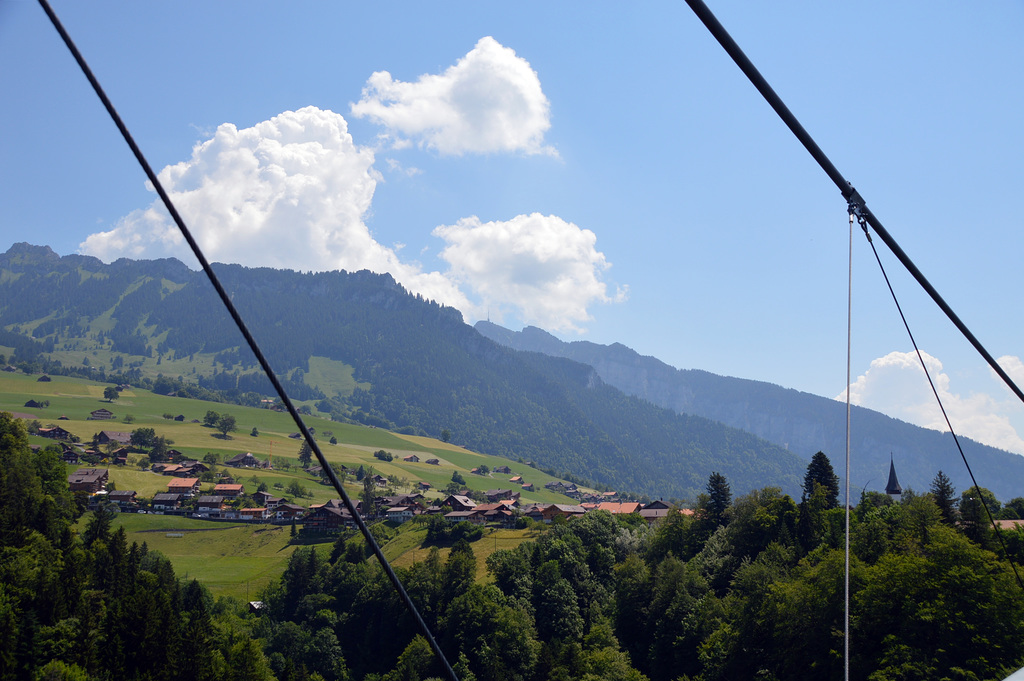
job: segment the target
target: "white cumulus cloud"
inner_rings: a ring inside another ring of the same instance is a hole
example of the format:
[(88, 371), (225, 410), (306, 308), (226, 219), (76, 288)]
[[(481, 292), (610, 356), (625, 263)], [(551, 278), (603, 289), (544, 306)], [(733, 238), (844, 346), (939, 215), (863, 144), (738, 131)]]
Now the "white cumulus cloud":
[[(949, 431), (915, 352), (892, 352), (872, 361), (869, 369), (850, 386), (851, 403), (869, 408), (916, 425), (942, 431)], [(1008, 415), (1013, 405), (984, 393), (959, 394), (952, 389), (950, 376), (943, 371), (943, 366), (940, 360), (922, 351), (922, 356), (952, 424), (957, 433), (988, 445), (1014, 452), (1024, 454), (1024, 442), (1011, 424)], [(1018, 358), (1003, 357), (999, 361), (1010, 374), (1024, 375), (1024, 366)], [(846, 401), (845, 390), (836, 399)]]
[[(443, 273), (422, 271), (418, 266), (401, 262), (394, 250), (381, 245), (373, 238), (364, 222), (380, 175), (374, 168), (373, 150), (355, 145), (343, 117), (333, 112), (310, 107), (287, 112), (242, 130), (228, 122), (218, 127), (212, 138), (195, 146), (189, 160), (163, 168), (158, 177), (209, 260), (300, 270), (366, 269), (390, 273), (410, 290), (465, 311), (474, 310), (463, 293)], [(118, 257), (147, 258), (173, 256), (192, 261), (183, 240), (158, 198), (148, 208), (130, 213), (108, 231), (91, 234), (80, 246), (79, 251), (109, 261)]]
[[(610, 266), (604, 255), (595, 249), (596, 237), (593, 232), (554, 216), (535, 214), (519, 215), (508, 221), (481, 222), (477, 217), (464, 218), (455, 224), (436, 227), (432, 233), (448, 242), (440, 255), (451, 267), (449, 274), (454, 279), (471, 287), (482, 299), (481, 307), (486, 307), (500, 319), (503, 308), (517, 308), (523, 321), (552, 330), (579, 330), (579, 324), (591, 319), (588, 309), (594, 302), (612, 302), (600, 275)], [(624, 300), (627, 291), (623, 288), (616, 293), (614, 300)]]
[(367, 118), (386, 127), (397, 138), (395, 143), (399, 148), (414, 139), (421, 145), (447, 155), (496, 152), (555, 153), (552, 148), (543, 144), (545, 134), (550, 127), (550, 104), (543, 92), (538, 76), (527, 61), (491, 37), (483, 37), (468, 54), (441, 74), (423, 75), (415, 82), (396, 81), (388, 71), (374, 72), (368, 80), (360, 101), (351, 105), (352, 115)]

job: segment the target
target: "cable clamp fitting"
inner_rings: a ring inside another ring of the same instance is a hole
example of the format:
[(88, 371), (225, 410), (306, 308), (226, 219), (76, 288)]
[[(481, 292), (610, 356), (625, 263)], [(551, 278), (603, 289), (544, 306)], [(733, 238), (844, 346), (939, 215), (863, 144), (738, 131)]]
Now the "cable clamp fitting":
[(844, 195), (848, 203), (848, 212), (851, 216), (856, 218), (869, 241), (871, 240), (866, 218), (867, 210), (865, 201), (853, 186), (848, 184), (848, 192)]

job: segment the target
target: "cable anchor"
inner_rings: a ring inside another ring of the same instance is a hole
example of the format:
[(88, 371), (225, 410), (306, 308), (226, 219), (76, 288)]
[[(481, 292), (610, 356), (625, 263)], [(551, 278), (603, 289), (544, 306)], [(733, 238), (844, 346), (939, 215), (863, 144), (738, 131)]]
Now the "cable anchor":
[(856, 218), (868, 241), (871, 242), (871, 238), (866, 218), (868, 211), (865, 201), (857, 191), (851, 184), (847, 183), (848, 190), (845, 194), (848, 204), (848, 212), (851, 218)]

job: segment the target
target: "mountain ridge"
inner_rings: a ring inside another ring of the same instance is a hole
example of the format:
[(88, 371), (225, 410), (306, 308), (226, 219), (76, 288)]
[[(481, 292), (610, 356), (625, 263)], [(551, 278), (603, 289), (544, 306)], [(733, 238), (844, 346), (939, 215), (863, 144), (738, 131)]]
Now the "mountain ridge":
[[(291, 395), (310, 408), (339, 419), (436, 436), (449, 429), (453, 440), (477, 451), (534, 461), (542, 467), (608, 486), (656, 496), (692, 498), (701, 492), (711, 472), (725, 473), (738, 494), (770, 484), (797, 495), (805, 466), (800, 458), (765, 440), (698, 416), (678, 414), (627, 395), (603, 382), (592, 367), (572, 360), (511, 350), (479, 334), (455, 310), (410, 294), (390, 276), (365, 271), (304, 273), (217, 263), (213, 267)], [(177, 260), (141, 261), (122, 259), (108, 265), (84, 256), (56, 256), (50, 248), (19, 244), (0, 256), (0, 345), (15, 347), (19, 358), (33, 354), (108, 370), (133, 371), (136, 378), (163, 372), (196, 381), (202, 387), (243, 394), (271, 391), (203, 273), (190, 270)], [(331, 394), (304, 381), (314, 355), (352, 366), (355, 386), (350, 395)], [(175, 383), (162, 376), (161, 390), (175, 390)]]
[[(592, 366), (603, 380), (629, 394), (677, 412), (694, 414), (749, 432), (807, 458), (817, 450), (825, 451), (837, 464), (845, 452), (845, 403), (761, 381), (721, 376), (697, 369), (677, 369), (653, 357), (644, 356), (622, 344), (602, 345), (586, 341), (565, 342), (538, 327), (527, 327), (518, 333), (485, 320), (474, 325), (483, 335), (514, 349), (565, 357)], [(971, 486), (970, 478), (949, 434), (921, 428), (856, 405), (851, 410), (851, 488), (884, 488), (890, 455), (894, 457), (903, 487), (926, 492), (939, 469), (946, 473), (960, 491)], [(979, 484), (993, 491), (1002, 500), (1024, 495), (1024, 457), (960, 437), (966, 455), (975, 469)]]

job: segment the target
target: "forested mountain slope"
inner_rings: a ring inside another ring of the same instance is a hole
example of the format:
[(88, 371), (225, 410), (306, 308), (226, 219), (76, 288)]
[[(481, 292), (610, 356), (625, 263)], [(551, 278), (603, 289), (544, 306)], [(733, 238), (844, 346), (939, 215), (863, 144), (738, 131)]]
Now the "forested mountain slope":
[[(216, 264), (222, 282), (292, 394), (327, 413), (373, 425), (436, 435), (448, 430), (453, 441), (479, 451), (534, 461), (540, 466), (608, 486), (659, 496), (694, 497), (714, 470), (725, 474), (738, 493), (772, 484), (796, 495), (805, 464), (783, 448), (701, 417), (676, 414), (607, 386), (590, 367), (570, 360), (516, 352), (485, 338), (463, 322), (459, 312), (409, 294), (387, 274), (332, 272), (311, 274)], [(174, 260), (138, 261), (122, 259), (108, 265), (87, 256), (58, 256), (48, 248), (18, 243), (0, 258), (0, 346), (12, 348), (19, 359), (35, 356), (93, 365), (100, 372), (141, 375), (164, 368), (208, 387), (239, 391), (269, 391), (240, 337), (204, 276)], [(304, 380), (314, 356), (350, 366), (358, 387), (345, 394)]]
[[(676, 369), (653, 357), (642, 356), (620, 343), (607, 346), (584, 341), (567, 343), (538, 328), (529, 327), (517, 333), (483, 320), (475, 325), (483, 335), (511, 348), (571, 359), (592, 366), (603, 381), (625, 392), (679, 413), (708, 418), (742, 430), (806, 456), (822, 449), (837, 463), (845, 451), (845, 403), (763, 382), (716, 375), (705, 371)], [(890, 455), (894, 457), (902, 486), (925, 492), (939, 469), (947, 473), (959, 491), (972, 485), (950, 435), (921, 428), (860, 407), (852, 407), (851, 484), (857, 488), (882, 489), (886, 485)], [(1024, 458), (960, 437), (961, 443), (980, 483), (1004, 500), (1020, 496), (1024, 487)]]

